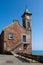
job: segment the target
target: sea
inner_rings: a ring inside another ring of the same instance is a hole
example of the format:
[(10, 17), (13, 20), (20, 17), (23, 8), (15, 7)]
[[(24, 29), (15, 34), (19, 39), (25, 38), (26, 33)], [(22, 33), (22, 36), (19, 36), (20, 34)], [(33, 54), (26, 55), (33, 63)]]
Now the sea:
[(42, 55), (43, 57), (43, 50), (32, 50), (32, 54), (35, 55)]

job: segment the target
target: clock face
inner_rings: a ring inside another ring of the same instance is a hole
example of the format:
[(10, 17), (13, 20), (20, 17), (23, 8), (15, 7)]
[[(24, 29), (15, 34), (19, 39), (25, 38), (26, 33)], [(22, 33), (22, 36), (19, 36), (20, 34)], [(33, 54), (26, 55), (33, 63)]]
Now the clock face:
[(26, 19), (30, 19), (30, 16), (25, 16)]

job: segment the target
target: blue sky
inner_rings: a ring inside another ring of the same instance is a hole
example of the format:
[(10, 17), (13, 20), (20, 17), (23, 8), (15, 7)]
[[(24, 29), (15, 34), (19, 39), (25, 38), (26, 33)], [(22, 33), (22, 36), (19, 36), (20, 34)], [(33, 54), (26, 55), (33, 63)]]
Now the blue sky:
[(11, 24), (14, 19), (15, 19), (19, 20), (20, 24), (22, 24), (22, 20), (21, 16), (23, 13), (26, 7), (27, 5), (27, 7), (32, 14), (32, 49), (35, 50), (43, 50), (43, 0), (0, 0), (0, 34), (3, 29), (4, 28), (10, 24)]

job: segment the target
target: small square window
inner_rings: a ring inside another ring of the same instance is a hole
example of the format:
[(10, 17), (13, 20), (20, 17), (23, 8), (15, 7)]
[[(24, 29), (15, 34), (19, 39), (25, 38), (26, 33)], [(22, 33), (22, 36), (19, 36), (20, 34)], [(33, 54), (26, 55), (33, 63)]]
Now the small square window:
[(9, 35), (9, 39), (13, 39), (13, 34), (11, 32)]

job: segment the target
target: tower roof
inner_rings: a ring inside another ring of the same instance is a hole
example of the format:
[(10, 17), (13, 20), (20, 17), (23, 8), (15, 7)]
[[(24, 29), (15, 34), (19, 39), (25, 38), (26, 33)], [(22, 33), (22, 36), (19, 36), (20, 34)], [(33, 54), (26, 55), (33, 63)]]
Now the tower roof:
[(28, 9), (25, 9), (25, 13), (30, 13)]
[(29, 15), (32, 15), (27, 8), (26, 10), (25, 8), (24, 15), (23, 13), (22, 18), (25, 14)]

